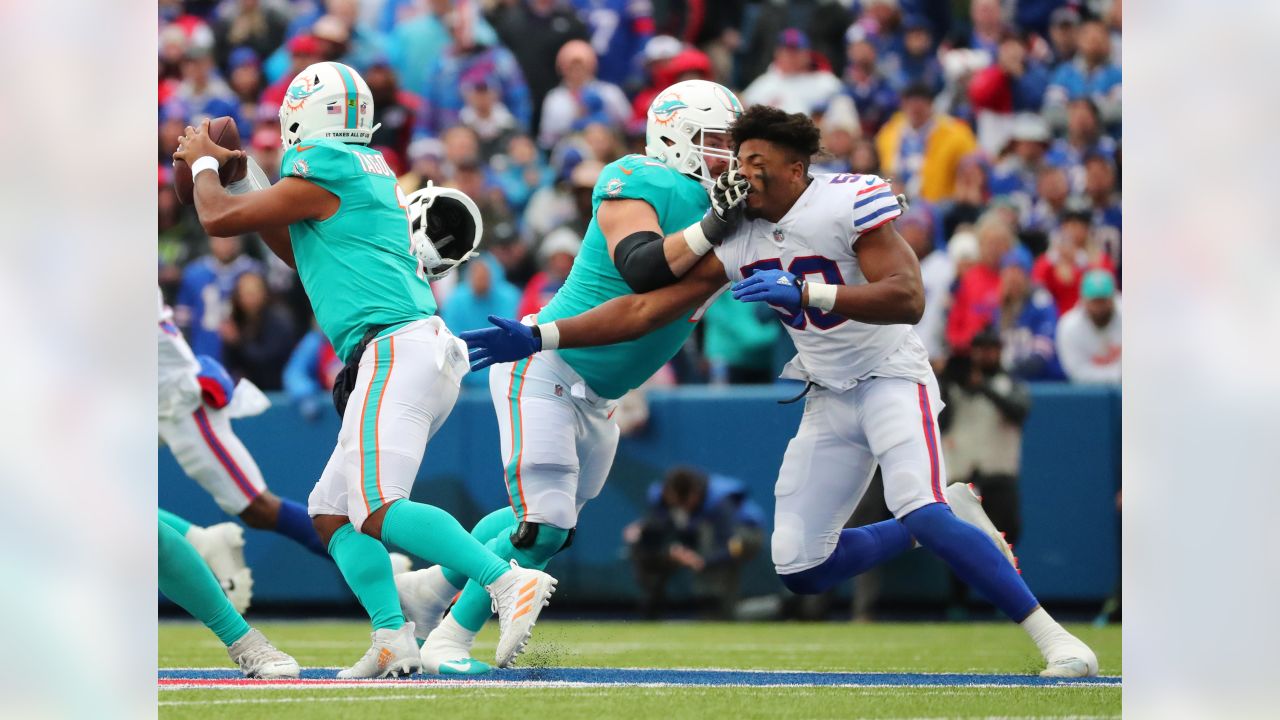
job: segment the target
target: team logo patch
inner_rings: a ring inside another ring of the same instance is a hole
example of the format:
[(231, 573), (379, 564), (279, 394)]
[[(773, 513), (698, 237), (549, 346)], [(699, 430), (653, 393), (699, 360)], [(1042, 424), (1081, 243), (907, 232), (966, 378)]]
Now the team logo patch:
[(285, 105), (291, 110), (300, 110), (304, 105), (306, 100), (324, 87), (318, 76), (303, 77), (299, 82), (288, 88), (284, 100)]
[(617, 197), (621, 192), (623, 188), (623, 183), (621, 179), (614, 178), (609, 181), (606, 186), (605, 193), (610, 197)]
[(784, 242), (785, 237), (782, 228), (777, 228), (773, 230), (772, 235), (774, 241), (780, 244)]
[(310, 175), (311, 171), (309, 164), (303, 159), (296, 159), (292, 166), (291, 174), (302, 177), (306, 177)]
[(674, 120), (676, 112), (682, 109), (689, 108), (688, 104), (675, 95), (659, 97), (655, 101), (651, 108), (651, 112), (654, 117), (654, 121), (662, 125), (668, 125)]

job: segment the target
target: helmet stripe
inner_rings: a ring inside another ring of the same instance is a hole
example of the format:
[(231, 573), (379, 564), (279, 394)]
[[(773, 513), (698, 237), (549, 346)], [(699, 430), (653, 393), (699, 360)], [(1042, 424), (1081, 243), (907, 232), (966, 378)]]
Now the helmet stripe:
[(358, 87), (348, 68), (342, 63), (332, 63), (341, 76), (346, 92), (346, 105), (345, 128), (357, 128)]

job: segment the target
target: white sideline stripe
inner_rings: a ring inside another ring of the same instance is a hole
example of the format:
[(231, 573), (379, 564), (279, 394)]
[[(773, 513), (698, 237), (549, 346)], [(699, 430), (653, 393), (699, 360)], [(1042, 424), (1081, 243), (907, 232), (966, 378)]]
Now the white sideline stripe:
[[(600, 668), (586, 667), (562, 668), (577, 670), (604, 669), (612, 671), (683, 671), (706, 672), (744, 672), (779, 675), (855, 673), (865, 675), (892, 675), (913, 674), (923, 676), (986, 675), (1014, 675), (1018, 673), (939, 672), (885, 671), (846, 671), (792, 670), (706, 667), (666, 667), (662, 668), (625, 666), (621, 667)], [(226, 670), (235, 669), (229, 666), (198, 666), (159, 668), (164, 672)], [(1098, 680), (1109, 680), (1119, 684), (1123, 676), (1099, 675)], [(333, 670), (341, 670), (346, 668), (339, 666), (308, 666), (307, 669)], [(1090, 684), (1098, 686), (1108, 686), (1100, 682)], [(531, 669), (524, 666), (519, 666), (515, 669)], [(601, 683), (586, 683), (590, 685), (597, 685)], [(507, 683), (519, 681), (500, 681)], [(894, 686), (913, 687), (905, 685)]]
[(158, 706), (226, 705), (296, 703), (311, 702), (333, 702), (356, 701), (361, 702), (374, 700), (383, 701), (389, 700), (398, 701), (432, 699), (440, 696), (433, 694), (401, 694), (397, 695), (354, 695), (334, 697), (310, 697), (266, 699), (250, 698), (219, 700), (194, 700), (162, 701), (158, 702)]
[(916, 689), (946, 690), (967, 689), (1048, 689), (1119, 688), (1121, 683), (1103, 683), (1048, 685), (972, 684), (957, 685), (953, 683), (925, 684), (811, 684), (789, 683), (764, 684), (727, 683), (705, 684), (666, 683), (594, 683), (550, 681), (424, 680), (395, 684), (385, 681), (372, 680), (363, 682), (316, 684), (298, 683), (294, 684), (274, 683), (267, 685), (243, 684), (167, 684), (159, 687), (159, 691), (202, 690), (233, 690), (256, 691), (291, 690), (373, 689), (380, 685), (408, 689), (445, 689), (472, 688), (520, 690), (525, 689), (650, 688), (680, 688), (684, 689), (707, 688), (804, 688), (891, 689), (905, 691)]

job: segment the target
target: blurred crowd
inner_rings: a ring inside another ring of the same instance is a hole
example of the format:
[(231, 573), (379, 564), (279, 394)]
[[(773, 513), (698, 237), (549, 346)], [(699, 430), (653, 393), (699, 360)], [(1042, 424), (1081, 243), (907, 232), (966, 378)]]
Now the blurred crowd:
[[(812, 115), (822, 130), (824, 150), (813, 171), (883, 174), (912, 202), (896, 226), (920, 257), (928, 304), (918, 329), (941, 376), (970, 378), (974, 343), (999, 349), (999, 368), (1016, 380), (1119, 383), (1121, 352), (1121, 0), (288, 0), (159, 0), (158, 204), (160, 286), (196, 352), (219, 358), (231, 372), (269, 390), (286, 390), (304, 413), (319, 413), (341, 362), (316, 328), (296, 274), (268, 252), (258, 237), (209, 238), (172, 191), (171, 155), (184, 126), (225, 114), (235, 118), (245, 147), (274, 181), (278, 175), (281, 149), (277, 111), (292, 75), (317, 60), (337, 60), (355, 67), (370, 85), (380, 126), (373, 139), (409, 193), (430, 181), (458, 188), (478, 201), (484, 220), (483, 255), (433, 287), (444, 319), (455, 332), (484, 326), (489, 313), (512, 317), (538, 311), (569, 273), (590, 219), (592, 189), (604, 165), (629, 152), (643, 152), (646, 107), (664, 86), (689, 78), (712, 79), (736, 90), (745, 104), (765, 103)], [(794, 350), (766, 306), (737, 303), (725, 294), (711, 307), (688, 347), (650, 383), (769, 383)], [(484, 388), (486, 378), (472, 374), (466, 384)]]

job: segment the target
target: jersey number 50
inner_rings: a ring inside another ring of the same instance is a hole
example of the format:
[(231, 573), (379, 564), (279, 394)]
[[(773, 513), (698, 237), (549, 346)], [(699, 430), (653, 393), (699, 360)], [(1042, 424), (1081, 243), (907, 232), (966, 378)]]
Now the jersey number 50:
[[(792, 260), (786, 270), (794, 275), (803, 278), (810, 275), (819, 275), (822, 283), (844, 285), (844, 279), (836, 262), (822, 256), (802, 256)], [(812, 307), (805, 308), (799, 313), (791, 313), (774, 307), (786, 324), (797, 329), (805, 329), (809, 322), (818, 330), (829, 330), (845, 322), (848, 318)], [(744, 279), (759, 270), (782, 269), (782, 261), (778, 258), (766, 258), (740, 268)]]

